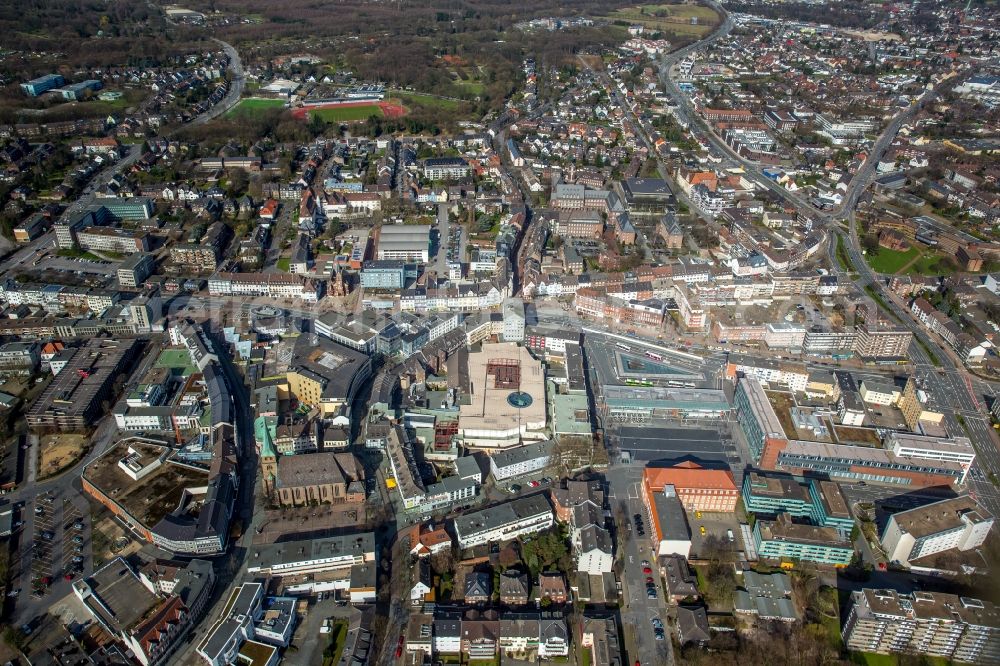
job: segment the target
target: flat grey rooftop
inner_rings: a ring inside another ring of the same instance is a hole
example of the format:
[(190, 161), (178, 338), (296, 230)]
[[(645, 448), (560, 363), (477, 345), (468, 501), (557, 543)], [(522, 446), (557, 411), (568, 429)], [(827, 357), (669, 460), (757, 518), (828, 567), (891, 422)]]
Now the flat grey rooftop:
[(620, 449), (630, 452), (634, 460), (641, 461), (665, 460), (686, 457), (693, 457), (704, 461), (729, 463), (729, 456), (718, 430), (707, 428), (692, 429), (649, 426), (626, 426), (618, 427), (617, 433)]

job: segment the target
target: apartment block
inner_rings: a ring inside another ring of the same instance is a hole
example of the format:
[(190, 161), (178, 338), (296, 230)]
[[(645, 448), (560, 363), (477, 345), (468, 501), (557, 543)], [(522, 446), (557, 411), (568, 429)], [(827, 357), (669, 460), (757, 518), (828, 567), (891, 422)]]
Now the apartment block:
[(919, 591), (911, 594), (901, 594), (893, 589), (865, 589), (851, 593), (851, 606), (842, 630), (843, 639), (848, 649), (883, 654), (910, 654), (952, 659), (958, 662), (987, 664), (1000, 662), (1000, 612), (992, 602), (949, 594)]
[(554, 444), (551, 440), (529, 444), (497, 452), (490, 457), (490, 468), (495, 480), (500, 481), (528, 474), (545, 469), (549, 465)]
[(865, 360), (877, 361), (882, 360), (905, 359), (913, 336), (912, 332), (902, 327), (883, 323), (876, 324), (866, 322), (856, 328), (855, 354)]
[(972, 498), (966, 495), (892, 514), (880, 539), (889, 561), (907, 566), (914, 560), (953, 550), (968, 551), (981, 546), (985, 541), (994, 523), (994, 517)]
[(169, 255), (173, 264), (201, 271), (212, 271), (216, 269), (218, 256), (214, 247), (193, 243), (181, 243), (171, 247)]
[(549, 501), (541, 494), (517, 499), (479, 511), (457, 516), (454, 521), (454, 529), (461, 548), (468, 548), (486, 543), (509, 541), (523, 535), (531, 534), (547, 529), (554, 524), (553, 511)]

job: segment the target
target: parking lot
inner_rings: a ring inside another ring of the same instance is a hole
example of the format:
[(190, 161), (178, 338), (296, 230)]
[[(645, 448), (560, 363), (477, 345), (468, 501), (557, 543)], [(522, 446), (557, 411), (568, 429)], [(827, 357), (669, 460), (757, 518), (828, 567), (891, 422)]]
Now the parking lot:
[(517, 476), (504, 480), (497, 484), (497, 488), (502, 491), (507, 493), (516, 494), (533, 492), (542, 489), (549, 488), (553, 482), (552, 476), (547, 476), (545, 470), (539, 470), (532, 473)]
[(73, 577), (83, 569), (84, 558), (83, 553), (85, 524), (78, 509), (66, 500), (57, 498), (51, 494), (45, 494), (38, 497), (33, 510), (35, 517), (32, 541), (32, 595), (38, 598), (43, 597), (58, 576)]
[(70, 582), (89, 571), (90, 532), (89, 517), (78, 505), (57, 491), (51, 491), (37, 496), (21, 507), (24, 529), (19, 535), (13, 561), (19, 565), (13, 579), (20, 578), (20, 587), (13, 586), (12, 595), (20, 597), (17, 603), (19, 615), (34, 615), (53, 599), (61, 598), (70, 592)]
[(686, 428), (664, 427), (652, 425), (623, 425), (618, 427), (616, 433), (621, 450), (629, 452), (635, 462), (663, 461), (668, 462), (694, 458), (707, 461), (729, 462), (729, 455), (736, 457), (735, 447), (729, 451), (723, 442), (722, 433), (717, 428)]
[[(700, 512), (687, 512), (687, 518), (691, 534), (691, 545), (690, 559), (695, 560), (709, 555), (705, 546), (707, 539), (712, 541), (712, 547), (718, 547), (738, 553), (743, 550), (743, 540), (737, 516), (732, 514)], [(732, 540), (728, 537), (732, 534)]]
[(80, 274), (89, 274), (107, 277), (110, 271), (109, 267), (113, 264), (109, 261), (95, 261), (79, 258), (75, 258), (55, 256), (51, 256), (39, 262), (38, 268), (48, 271), (55, 270), (67, 272), (72, 272)]

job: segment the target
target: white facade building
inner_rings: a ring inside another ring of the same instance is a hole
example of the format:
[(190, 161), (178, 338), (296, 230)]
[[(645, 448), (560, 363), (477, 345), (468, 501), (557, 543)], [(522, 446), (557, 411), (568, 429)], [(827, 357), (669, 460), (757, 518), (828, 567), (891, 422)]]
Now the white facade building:
[(860, 383), (860, 394), (864, 403), (885, 406), (894, 405), (899, 399), (901, 395), (900, 388), (892, 384), (865, 380)]
[(518, 298), (509, 298), (504, 301), (503, 308), (503, 332), (502, 337), (504, 342), (515, 342), (519, 343), (524, 341), (525, 329), (525, 323), (524, 304), (522, 300)]
[(497, 452), (490, 457), (490, 467), (495, 481), (501, 481), (535, 472), (543, 469), (549, 464), (553, 447), (553, 441), (544, 441)]
[(897, 456), (959, 463), (967, 474), (976, 457), (976, 453), (969, 439), (964, 437), (951, 438), (937, 437), (931, 437), (904, 432), (892, 431), (884, 442), (885, 448), (890, 450)]
[(475, 512), (456, 517), (454, 521), (455, 531), (460, 548), (468, 548), (491, 542), (506, 542), (523, 535), (532, 534), (550, 528), (554, 523), (553, 511), (547, 499), (542, 495), (533, 495), (516, 499), (506, 503)]
[(908, 565), (913, 560), (952, 550), (967, 551), (982, 546), (995, 520), (969, 496), (961, 496), (894, 514), (889, 519), (881, 539), (888, 561)]

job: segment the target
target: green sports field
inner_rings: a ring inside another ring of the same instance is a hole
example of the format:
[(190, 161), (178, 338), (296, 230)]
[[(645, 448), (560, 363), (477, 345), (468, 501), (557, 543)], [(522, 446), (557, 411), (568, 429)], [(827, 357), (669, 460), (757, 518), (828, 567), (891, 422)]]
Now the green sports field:
[(241, 100), (237, 105), (226, 114), (227, 117), (252, 117), (257, 116), (270, 109), (280, 109), (284, 107), (285, 101), (273, 99), (245, 98)]
[(327, 122), (337, 122), (360, 121), (366, 120), (373, 115), (380, 117), (384, 116), (381, 109), (378, 105), (372, 104), (371, 105), (347, 106), (313, 109), (309, 109), (308, 112), (311, 116), (317, 116)]

